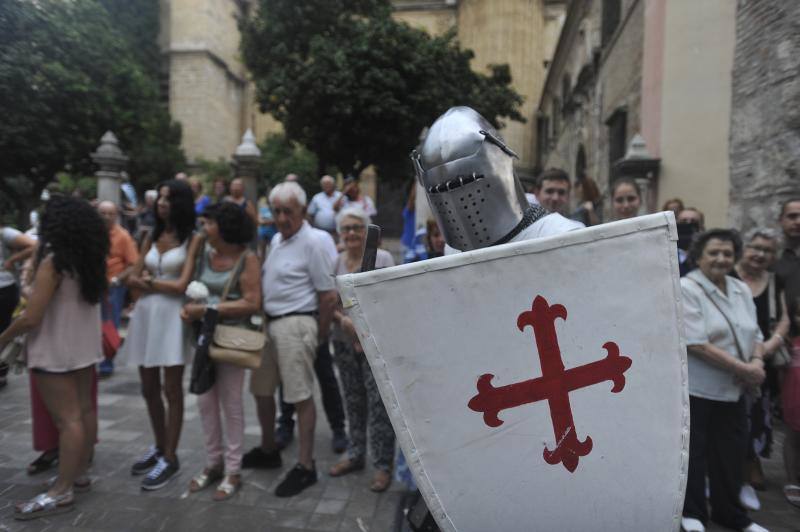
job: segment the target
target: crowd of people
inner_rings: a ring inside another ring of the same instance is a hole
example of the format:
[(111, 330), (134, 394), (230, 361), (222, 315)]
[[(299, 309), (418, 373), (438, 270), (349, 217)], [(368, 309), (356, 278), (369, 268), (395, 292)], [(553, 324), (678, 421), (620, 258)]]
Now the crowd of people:
[[(33, 420), (34, 448), (42, 454), (27, 469), (32, 475), (58, 465), (58, 474), (44, 493), (17, 506), (15, 517), (28, 519), (72, 509), (76, 493), (90, 489), (89, 468), (97, 439), (97, 377), (113, 373), (113, 358), (103, 349), (107, 322), (119, 330), (126, 305), (133, 303), (117, 362), (137, 367), (152, 433), (152, 445), (131, 463), (131, 474), (142, 476), (141, 489), (159, 490), (180, 472), (179, 452), (184, 413), (184, 369), (193, 359), (201, 326), (212, 311), (218, 324), (265, 332), (267, 340), (258, 368), (216, 361), (213, 384), (197, 398), (205, 440), (206, 464), (189, 482), (190, 493), (213, 487), (215, 501), (230, 499), (241, 488), (241, 468), (282, 468), (282, 452), (298, 432), (297, 460), (274, 491), (278, 497), (292, 497), (317, 482), (314, 436), (317, 415), (313, 395), (318, 382), (335, 452), (347, 454), (327, 471), (334, 478), (366, 467), (369, 453), (374, 471), (368, 486), (377, 493), (389, 488), (396, 460), (394, 432), (351, 320), (344, 314), (333, 277), (360, 270), (367, 231), (376, 207), (354, 178), (346, 179), (340, 192), (332, 175), (320, 178), (320, 192), (309, 198), (292, 173), (257, 202), (247, 199), (243, 180), (214, 180), (207, 195), (201, 180), (181, 174), (146, 192), (140, 204), (90, 203), (82, 199), (55, 194), (47, 200), (35, 231), (29, 235), (0, 226), (0, 349), (25, 334)], [(688, 353), (691, 427), (689, 469), (683, 526), (687, 530), (704, 530), (710, 500), (713, 520), (732, 528), (759, 531), (746, 512), (760, 507), (756, 492), (766, 486), (759, 459), (772, 456), (775, 421), (782, 419), (784, 434), (785, 498), (800, 507), (800, 198), (784, 202), (778, 221), (783, 234), (769, 228), (747, 228), (744, 237), (732, 229), (705, 230), (703, 213), (674, 198), (662, 207), (675, 213), (679, 233), (678, 254)], [(528, 193), (528, 201), (567, 218), (574, 228), (603, 222), (602, 197), (595, 182), (586, 176), (574, 183), (563, 169), (547, 169)], [(446, 242), (434, 218), (416, 222), (416, 186), (412, 184), (403, 213), (403, 262), (442, 256)], [(637, 182), (621, 177), (610, 188), (610, 212), (616, 221), (640, 215), (644, 202)], [(247, 378), (261, 429), (259, 445), (244, 452), (244, 393)], [(376, 268), (394, 266), (394, 257), (382, 248), (377, 254)], [(206, 293), (197, 297), (189, 285), (202, 285)], [(6, 383), (7, 366), (0, 368), (0, 387)]]

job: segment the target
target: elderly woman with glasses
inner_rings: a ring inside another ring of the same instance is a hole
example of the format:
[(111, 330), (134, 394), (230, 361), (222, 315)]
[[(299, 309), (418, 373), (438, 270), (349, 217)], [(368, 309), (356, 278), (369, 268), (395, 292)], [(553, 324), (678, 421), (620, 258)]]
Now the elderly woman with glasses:
[(783, 299), (773, 273), (769, 271), (776, 259), (778, 247), (778, 234), (774, 229), (758, 227), (746, 232), (742, 257), (736, 265), (732, 276), (744, 281), (751, 291), (756, 311), (757, 323), (765, 340), (764, 344), (765, 368), (767, 376), (761, 387), (761, 398), (749, 398), (750, 432), (745, 479), (740, 496), (741, 503), (749, 509), (758, 510), (760, 505), (754, 489), (763, 489), (764, 477), (758, 456), (769, 458), (772, 444), (772, 421), (771, 417), (772, 399), (778, 395), (778, 382), (777, 369), (773, 367), (770, 361), (774, 353), (784, 345), (784, 339), (789, 331), (789, 319)]
[(739, 500), (743, 467), (748, 443), (747, 418), (744, 396), (747, 390), (759, 387), (765, 378), (763, 337), (759, 326), (751, 293), (746, 284), (729, 274), (742, 254), (742, 245), (737, 232), (725, 229), (713, 229), (696, 235), (690, 250), (690, 257), (699, 266), (681, 279), (685, 333), (688, 352), (688, 367), (691, 427), (687, 487), (683, 510), (682, 528), (688, 532), (704, 532), (709, 517), (705, 489), (708, 476), (710, 492), (711, 518), (722, 526), (747, 532), (765, 532), (764, 528), (752, 522)]
[[(353, 324), (340, 307), (334, 313), (334, 331), (332, 338), (334, 343), (335, 357), (344, 391), (350, 434), (348, 456), (330, 469), (330, 476), (340, 476), (364, 468), (367, 451), (367, 437), (372, 448), (373, 464), (376, 470), (369, 488), (377, 492), (385, 491), (390, 484), (394, 452), (395, 435), (369, 366), (354, 329)], [(345, 207), (337, 216), (337, 229), (344, 247), (335, 264), (335, 275), (341, 275), (358, 271), (361, 265), (369, 217), (360, 207)], [(378, 249), (375, 268), (389, 267), (395, 265), (392, 257), (387, 251)]]

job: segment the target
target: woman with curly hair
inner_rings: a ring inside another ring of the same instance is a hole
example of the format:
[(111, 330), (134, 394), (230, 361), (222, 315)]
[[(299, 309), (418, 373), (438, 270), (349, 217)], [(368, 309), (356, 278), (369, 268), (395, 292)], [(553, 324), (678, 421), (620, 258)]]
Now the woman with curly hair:
[(41, 221), (32, 292), (25, 310), (0, 336), (0, 349), (19, 334), (27, 333), (27, 363), (48, 411), (55, 421), (59, 434), (59, 473), (46, 492), (16, 506), (14, 515), (16, 519), (26, 520), (71, 510), (74, 504), (73, 489), (88, 489), (90, 485), (86, 472), (97, 431), (97, 418), (92, 406), (91, 395), (94, 365), (103, 359), (101, 334), (100, 301), (106, 288), (105, 261), (109, 247), (108, 232), (98, 213), (84, 200), (68, 197), (56, 196), (49, 201)]
[[(250, 317), (261, 311), (261, 289), (260, 260), (247, 247), (255, 235), (255, 224), (249, 215), (235, 203), (226, 202), (207, 207), (202, 218), (208, 244), (197, 258), (195, 279), (207, 287), (209, 294), (206, 303), (190, 302), (183, 307), (181, 317), (188, 322), (201, 321), (208, 307), (217, 308), (219, 323), (253, 328)], [(213, 496), (216, 501), (226, 500), (234, 495), (241, 485), (241, 470), (244, 429), (243, 391), (245, 368), (222, 362), (215, 362), (216, 380), (210, 390), (198, 397), (198, 406), (205, 436), (206, 468), (193, 478), (188, 489), (196, 493), (222, 478)], [(223, 446), (223, 416), (225, 420), (225, 446)], [(228, 284), (229, 289), (224, 302), (222, 297)]]
[[(132, 365), (138, 366), (142, 385), (142, 394), (146, 402), (155, 442), (131, 468), (132, 475), (146, 475), (141, 484), (142, 489), (155, 490), (164, 486), (179, 469), (176, 451), (182, 427), (183, 415), (183, 391), (182, 380), (185, 363), (189, 353), (187, 330), (180, 318), (180, 313), (184, 300), (184, 293), (193, 273), (194, 258), (200, 239), (192, 234), (195, 228), (195, 206), (192, 192), (186, 181), (170, 180), (159, 185), (156, 207), (156, 223), (152, 234), (144, 238), (139, 259), (128, 280), (128, 286), (142, 293), (130, 318), (126, 339), (120, 357)], [(168, 407), (165, 411), (162, 394), (166, 397)]]

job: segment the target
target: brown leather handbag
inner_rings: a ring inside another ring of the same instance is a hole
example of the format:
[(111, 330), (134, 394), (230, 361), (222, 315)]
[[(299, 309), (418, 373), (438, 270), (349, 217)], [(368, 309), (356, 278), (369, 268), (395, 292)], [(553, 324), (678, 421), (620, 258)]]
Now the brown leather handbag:
[[(253, 330), (240, 325), (231, 325), (217, 324), (211, 345), (209, 347), (209, 356), (215, 362), (221, 362), (231, 364), (249, 369), (256, 369), (260, 367), (262, 359), (262, 354), (267, 341), (267, 336), (264, 329), (265, 320), (262, 315), (260, 330)], [(239, 279), (245, 258), (249, 251), (244, 251), (238, 260), (221, 296), (220, 303), (226, 301), (231, 287)]]

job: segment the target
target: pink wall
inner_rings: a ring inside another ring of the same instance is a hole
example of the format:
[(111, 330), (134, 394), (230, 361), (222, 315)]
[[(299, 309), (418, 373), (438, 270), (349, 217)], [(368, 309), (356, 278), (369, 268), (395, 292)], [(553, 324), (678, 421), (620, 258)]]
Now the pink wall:
[(641, 133), (646, 142), (649, 153), (654, 157), (660, 157), (661, 145), (662, 82), (664, 61), (664, 42), (667, 0), (645, 0), (644, 27), (644, 44), (642, 74)]

